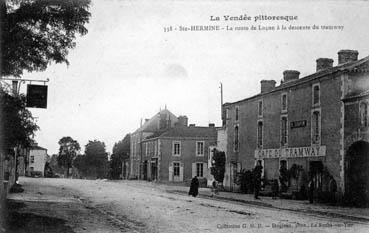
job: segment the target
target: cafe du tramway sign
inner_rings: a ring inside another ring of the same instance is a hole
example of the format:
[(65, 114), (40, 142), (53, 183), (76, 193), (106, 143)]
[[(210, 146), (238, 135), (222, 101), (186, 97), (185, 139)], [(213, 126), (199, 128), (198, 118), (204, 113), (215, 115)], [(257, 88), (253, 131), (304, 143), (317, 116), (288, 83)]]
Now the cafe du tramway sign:
[(255, 150), (255, 159), (274, 158), (285, 158), (306, 157), (316, 157), (325, 156), (326, 154), (326, 146), (313, 146), (309, 147), (298, 147), (288, 148), (266, 149), (259, 149)]

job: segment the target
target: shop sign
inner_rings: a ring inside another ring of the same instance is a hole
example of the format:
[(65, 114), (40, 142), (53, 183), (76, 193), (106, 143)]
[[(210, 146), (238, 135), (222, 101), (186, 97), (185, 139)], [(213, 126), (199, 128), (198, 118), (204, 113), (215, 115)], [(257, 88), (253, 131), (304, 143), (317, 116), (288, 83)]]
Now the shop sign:
[(316, 157), (325, 156), (326, 154), (326, 146), (312, 146), (310, 147), (295, 147), (289, 148), (267, 149), (259, 149), (255, 150), (255, 158), (257, 159), (272, 158), (285, 158), (306, 157)]
[(307, 120), (302, 120), (298, 121), (292, 121), (290, 124), (291, 129), (295, 128), (306, 127), (307, 123)]

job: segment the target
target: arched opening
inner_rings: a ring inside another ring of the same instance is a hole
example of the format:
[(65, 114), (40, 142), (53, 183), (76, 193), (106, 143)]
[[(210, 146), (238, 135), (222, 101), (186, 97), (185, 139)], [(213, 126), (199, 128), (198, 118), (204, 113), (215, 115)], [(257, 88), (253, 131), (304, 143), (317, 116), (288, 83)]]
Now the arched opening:
[(347, 152), (345, 164), (345, 174), (346, 179), (345, 186), (345, 198), (348, 203), (357, 206), (368, 206), (369, 196), (369, 143), (365, 141), (357, 141), (352, 144), (349, 148)]

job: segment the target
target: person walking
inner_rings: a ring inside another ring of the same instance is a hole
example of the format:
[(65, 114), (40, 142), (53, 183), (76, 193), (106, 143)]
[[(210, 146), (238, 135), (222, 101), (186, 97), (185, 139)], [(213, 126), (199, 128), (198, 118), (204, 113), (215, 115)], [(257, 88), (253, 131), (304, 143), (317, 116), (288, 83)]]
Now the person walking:
[(198, 195), (199, 181), (197, 178), (197, 176), (195, 176), (191, 181), (190, 189), (188, 194), (194, 196), (192, 197), (196, 197)]
[(259, 194), (261, 187), (261, 182), (262, 170), (263, 168), (261, 164), (261, 163), (260, 159), (257, 163), (257, 164), (254, 169), (254, 197), (255, 199), (259, 199)]

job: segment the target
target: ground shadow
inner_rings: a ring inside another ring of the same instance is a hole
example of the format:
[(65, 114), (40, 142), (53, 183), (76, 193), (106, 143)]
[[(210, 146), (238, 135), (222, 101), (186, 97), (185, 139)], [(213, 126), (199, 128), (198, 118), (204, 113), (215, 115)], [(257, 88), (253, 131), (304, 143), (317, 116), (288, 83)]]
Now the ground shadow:
[(38, 215), (31, 213), (25, 213), (20, 210), (26, 205), (21, 202), (8, 201), (7, 205), (8, 209), (7, 228), (7, 232), (16, 233), (32, 233), (36, 232), (41, 233), (47, 233), (51, 232), (56, 233), (74, 233), (71, 227), (66, 225), (66, 220), (58, 218), (46, 216)]

